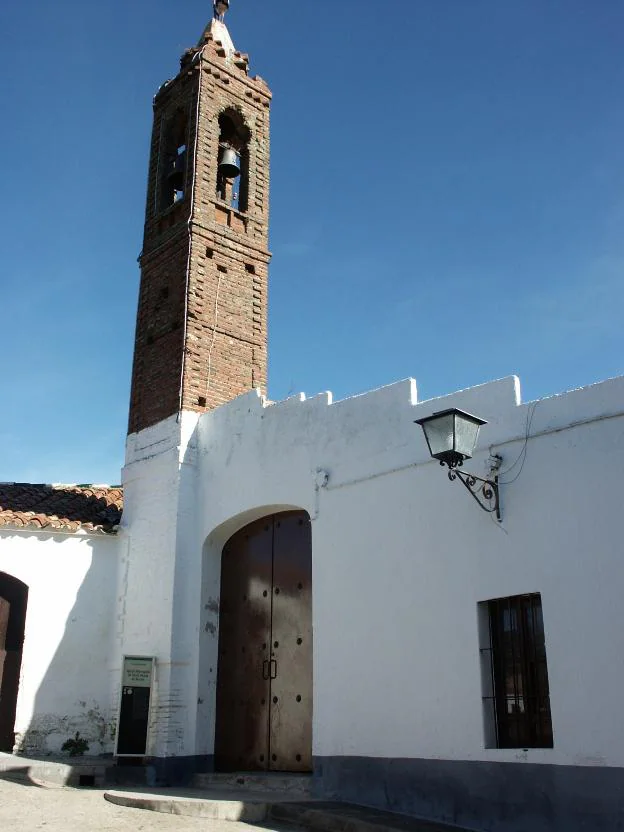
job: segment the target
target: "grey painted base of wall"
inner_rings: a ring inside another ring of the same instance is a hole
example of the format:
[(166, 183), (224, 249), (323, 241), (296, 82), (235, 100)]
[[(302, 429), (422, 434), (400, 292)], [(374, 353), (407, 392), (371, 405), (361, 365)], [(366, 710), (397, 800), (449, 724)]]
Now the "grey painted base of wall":
[(190, 784), (195, 773), (206, 773), (214, 771), (214, 755), (204, 755), (202, 756), (172, 757), (166, 758), (149, 758), (145, 759), (146, 785), (151, 786), (185, 786)]
[(416, 759), (389, 759), (358, 757), (316, 757), (315, 762), (315, 787), (324, 798), (342, 800), (455, 824), (484, 832), (618, 832), (624, 829), (624, 769), (505, 763), (447, 761)]
[[(315, 757), (313, 792), (316, 797), (355, 803), (453, 824), (482, 832), (624, 832), (624, 768), (561, 766), (509, 763), (449, 761), (418, 759), (393, 759), (362, 757)], [(145, 784), (149, 786), (177, 786), (190, 784), (194, 774), (214, 771), (214, 757), (210, 756), (152, 758), (144, 761)]]

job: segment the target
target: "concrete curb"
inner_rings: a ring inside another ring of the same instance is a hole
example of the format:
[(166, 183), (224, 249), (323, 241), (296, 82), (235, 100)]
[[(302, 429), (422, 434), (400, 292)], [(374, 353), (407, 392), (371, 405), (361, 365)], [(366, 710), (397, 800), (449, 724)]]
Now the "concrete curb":
[(169, 797), (155, 794), (142, 794), (113, 791), (105, 791), (104, 800), (123, 807), (140, 809), (175, 815), (223, 821), (239, 821), (253, 823), (262, 823), (268, 818), (270, 804), (263, 802), (236, 800), (207, 799), (198, 797), (174, 796)]
[(246, 822), (255, 824), (274, 822), (281, 826), (327, 832), (468, 832), (457, 827), (355, 805), (332, 802), (292, 801), (284, 794), (274, 797), (265, 793), (249, 794), (244, 799), (238, 799), (230, 793), (221, 796), (195, 793), (191, 790), (165, 794), (140, 793), (108, 790), (104, 795), (105, 800), (120, 806), (177, 815), (213, 820)]

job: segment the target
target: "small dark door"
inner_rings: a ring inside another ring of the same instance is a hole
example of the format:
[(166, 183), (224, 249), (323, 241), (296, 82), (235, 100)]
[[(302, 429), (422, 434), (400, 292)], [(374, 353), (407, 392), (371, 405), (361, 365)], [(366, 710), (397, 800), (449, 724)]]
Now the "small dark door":
[(247, 770), (310, 771), (312, 764), (312, 655), (311, 530), (309, 516), (304, 512), (287, 512), (257, 521), (236, 534), (224, 548), (222, 561), (215, 755), (217, 768), (224, 771)]
[(150, 688), (123, 686), (118, 729), (117, 755), (143, 757), (146, 753), (150, 697)]
[(11, 576), (0, 573), (0, 751), (10, 753), (13, 749), (15, 736), (14, 729), (24, 636), (28, 589), (26, 585)]

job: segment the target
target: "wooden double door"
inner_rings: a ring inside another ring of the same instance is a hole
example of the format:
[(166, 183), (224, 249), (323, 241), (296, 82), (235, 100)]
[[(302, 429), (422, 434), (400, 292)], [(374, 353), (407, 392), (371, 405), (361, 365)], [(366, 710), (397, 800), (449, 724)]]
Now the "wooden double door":
[(308, 513), (298, 511), (276, 514), (249, 525), (232, 537), (222, 551), (215, 757), (217, 771), (272, 771), (306, 772), (312, 769), (312, 590), (311, 527)]

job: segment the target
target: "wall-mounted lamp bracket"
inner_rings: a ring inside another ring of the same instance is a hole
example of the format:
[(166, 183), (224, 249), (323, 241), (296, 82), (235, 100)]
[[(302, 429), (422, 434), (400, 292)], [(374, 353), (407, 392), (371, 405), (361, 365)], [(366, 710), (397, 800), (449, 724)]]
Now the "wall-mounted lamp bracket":
[(495, 513), (498, 521), (501, 522), (500, 498), (498, 480), (498, 475), (491, 480), (481, 478), (473, 474), (457, 470), (464, 463), (460, 461), (455, 464), (440, 462), (441, 466), (447, 464), (449, 468), (448, 476), (451, 481), (459, 480), (465, 487), (480, 507), (487, 513)]
[(465, 460), (471, 458), (477, 443), (480, 428), (487, 423), (484, 419), (457, 408), (450, 408), (414, 421), (423, 428), (431, 456), (439, 461), (442, 466), (448, 465), (448, 476), (451, 481), (459, 479), (480, 507), (487, 513), (496, 513), (497, 520), (501, 521), (498, 476), (493, 473), (499, 469), (502, 459), (498, 454), (491, 454), (489, 462), (492, 479), (484, 479), (470, 473), (459, 471)]

